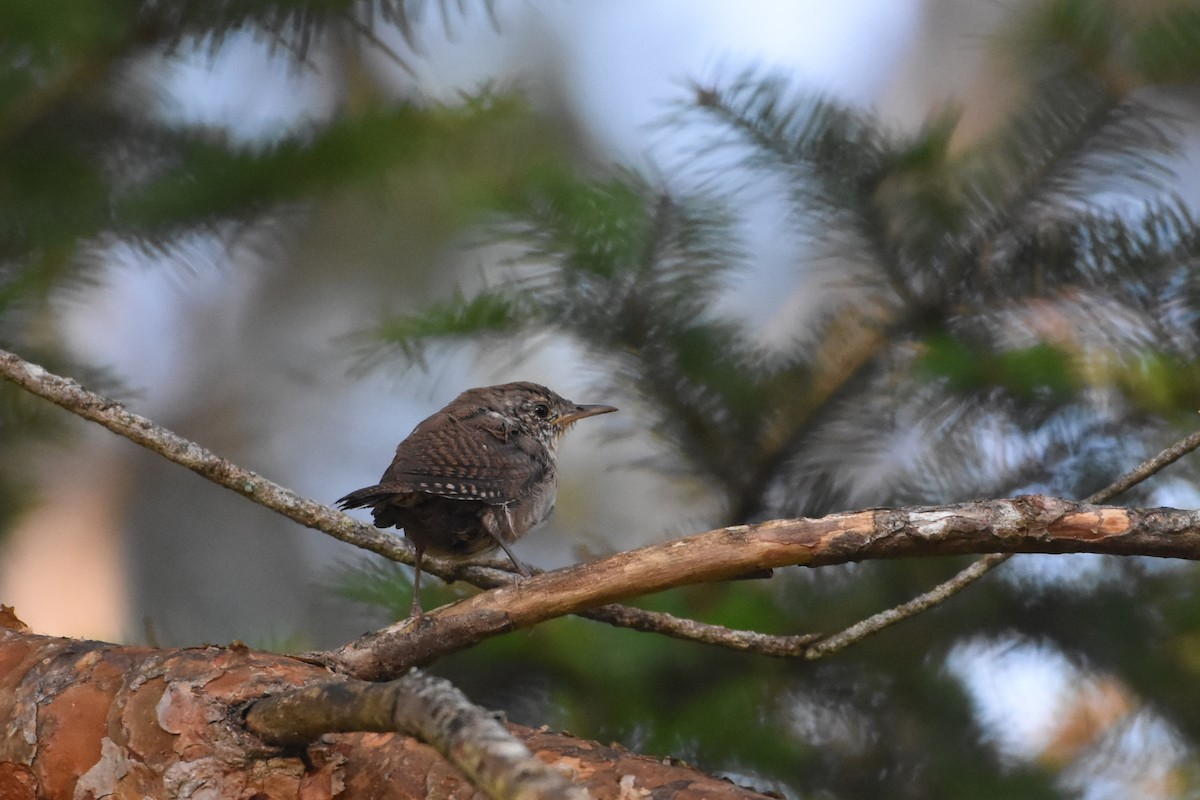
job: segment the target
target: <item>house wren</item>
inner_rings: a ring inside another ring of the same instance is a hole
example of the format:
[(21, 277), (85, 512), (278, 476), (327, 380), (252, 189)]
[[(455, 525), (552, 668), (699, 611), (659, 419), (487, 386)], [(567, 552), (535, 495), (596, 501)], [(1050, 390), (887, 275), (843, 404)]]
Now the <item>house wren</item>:
[(466, 390), (445, 407), (423, 421), (398, 445), (395, 457), (378, 484), (353, 491), (336, 502), (341, 509), (371, 507), (376, 528), (401, 527), (415, 549), (412, 617), (422, 614), (419, 596), (422, 558), (425, 552), (464, 558), (502, 548), (522, 574), (529, 575), (528, 569), (514, 554), (509, 545), (544, 522), (554, 508), (557, 488), (556, 449), (563, 435), (579, 419), (618, 410), (610, 405), (578, 405), (535, 383), (517, 382)]

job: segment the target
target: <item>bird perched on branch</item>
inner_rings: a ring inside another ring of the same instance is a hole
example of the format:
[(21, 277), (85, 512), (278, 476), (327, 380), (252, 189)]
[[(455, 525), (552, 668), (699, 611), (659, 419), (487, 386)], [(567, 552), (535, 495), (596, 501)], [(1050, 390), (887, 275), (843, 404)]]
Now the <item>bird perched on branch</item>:
[(535, 383), (517, 382), (466, 390), (445, 407), (423, 421), (398, 445), (395, 457), (378, 484), (351, 492), (336, 502), (341, 509), (371, 507), (376, 528), (401, 528), (415, 548), (412, 617), (422, 613), (419, 597), (422, 558), (426, 552), (464, 558), (502, 548), (523, 576), (530, 570), (514, 555), (509, 545), (544, 522), (554, 509), (557, 487), (557, 447), (563, 435), (580, 419), (618, 410), (610, 405), (578, 405)]

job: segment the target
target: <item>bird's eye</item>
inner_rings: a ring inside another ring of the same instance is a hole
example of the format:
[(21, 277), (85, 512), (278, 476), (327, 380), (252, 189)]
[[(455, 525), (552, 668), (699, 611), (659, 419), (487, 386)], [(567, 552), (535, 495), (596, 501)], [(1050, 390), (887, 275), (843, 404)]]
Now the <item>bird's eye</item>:
[(550, 408), (545, 404), (540, 403), (535, 405), (533, 409), (534, 414), (540, 419), (545, 419), (549, 417), (550, 413)]

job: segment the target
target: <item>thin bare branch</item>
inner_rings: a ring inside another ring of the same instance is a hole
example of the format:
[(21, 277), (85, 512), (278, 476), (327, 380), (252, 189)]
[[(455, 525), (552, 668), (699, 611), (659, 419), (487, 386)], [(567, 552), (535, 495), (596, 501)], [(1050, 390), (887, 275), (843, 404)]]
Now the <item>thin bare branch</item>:
[(875, 614), (856, 623), (838, 633), (818, 638), (802, 652), (803, 657), (808, 660), (816, 660), (836, 653), (890, 626), (941, 604), (1011, 558), (1014, 553), (993, 553), (980, 558), (948, 580), (902, 604)]
[[(979, 559), (946, 581), (902, 604), (871, 616), (838, 633), (818, 639), (802, 653), (806, 659), (814, 660), (833, 654), (885, 628), (937, 606), (946, 601), (1010, 559), (1014, 553), (993, 553)], [(1196, 431), (1171, 445), (1155, 456), (1144, 461), (1106, 487), (1088, 497), (1085, 502), (1093, 504), (1105, 503), (1155, 474), (1200, 446), (1200, 431)]]
[[(0, 350), (0, 375), (29, 392), (101, 426), (178, 464), (221, 486), (244, 496), (303, 525), (325, 533), (347, 543), (396, 561), (412, 564), (414, 555), (411, 545), (400, 537), (379, 531), (325, 505), (306, 498), (249, 470), (240, 467), (193, 442), (141, 416), (126, 410), (122, 404), (87, 390), (74, 381), (54, 374), (9, 352)], [(440, 577), (496, 581), (496, 574), (491, 570), (464, 568), (461, 564), (439, 559), (426, 559), (426, 569)]]
[(1184, 456), (1200, 447), (1200, 431), (1196, 431), (1171, 445), (1155, 456), (1144, 461), (1106, 487), (1086, 498), (1084, 502), (1095, 504), (1106, 503), (1157, 473)]
[(803, 655), (810, 644), (821, 639), (820, 634), (774, 635), (710, 624), (661, 612), (654, 612), (616, 604), (612, 604), (577, 613), (583, 617), (615, 626), (746, 652), (775, 657), (787, 657)]

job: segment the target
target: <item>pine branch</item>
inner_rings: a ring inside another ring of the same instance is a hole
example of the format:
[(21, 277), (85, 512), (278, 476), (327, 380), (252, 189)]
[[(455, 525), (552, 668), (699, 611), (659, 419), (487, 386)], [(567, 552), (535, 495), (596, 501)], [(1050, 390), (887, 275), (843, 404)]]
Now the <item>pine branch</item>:
[(413, 557), (411, 546), (397, 537), (381, 533), (327, 506), (305, 498), (250, 471), (233, 464), (191, 441), (155, 424), (148, 419), (128, 411), (120, 404), (89, 391), (73, 381), (53, 374), (8, 352), (0, 350), (0, 376), (29, 392), (53, 403), (80, 417), (96, 423), (125, 438), (195, 472), (205, 478), (308, 527), (316, 529), (354, 546), (411, 564)]
[(794, 217), (801, 229), (832, 252), (848, 257), (853, 262), (874, 264), (905, 307), (915, 305), (906, 274), (877, 194), (902, 149), (874, 118), (818, 93), (797, 90), (785, 75), (749, 70), (722, 84), (694, 85), (694, 104), (676, 117), (678, 123), (695, 114), (716, 122), (722, 130), (703, 147), (701, 153), (742, 148), (747, 154), (743, 162), (754, 170), (775, 176), (782, 169), (789, 179), (789, 195), (796, 209)]
[(981, 141), (963, 156), (959, 168), (964, 184), (957, 189), (967, 202), (968, 214), (964, 230), (986, 235), (1016, 227), (1068, 201), (1085, 204), (1097, 181), (1110, 191), (1118, 179), (1158, 188), (1166, 174), (1160, 159), (1172, 150), (1172, 142), (1165, 132), (1160, 115), (1140, 103), (1114, 95), (1090, 77), (1069, 73), (1047, 77), (1035, 86), (1003, 127)]
[(459, 294), (447, 301), (426, 306), (420, 313), (392, 316), (384, 320), (375, 328), (357, 336), (365, 365), (370, 365), (380, 361), (386, 348), (397, 348), (405, 361), (424, 366), (426, 350), (431, 343), (456, 340), (487, 335), (500, 337), (516, 333), (528, 322), (527, 303), (521, 296), (498, 290), (484, 290), (469, 298)]
[[(419, 49), (418, 25), (435, 9), (441, 15), (444, 29), (450, 34), (457, 19), (469, 12), (466, 0), (429, 2), (425, 0), (323, 0), (319, 3), (280, 3), (266, 0), (171, 0), (143, 4), (140, 12), (146, 23), (163, 32), (167, 44), (177, 44), (187, 36), (205, 40), (211, 50), (216, 50), (232, 34), (250, 29), (300, 62), (307, 61), (310, 51), (333, 26), (344, 25), (373, 41), (379, 23), (395, 26), (411, 49)], [(495, 22), (494, 0), (476, 0), (478, 5)]]
[(367, 680), (387, 680), (413, 666), (474, 645), (490, 637), (622, 599), (691, 584), (727, 580), (759, 570), (796, 565), (814, 567), (885, 558), (958, 555), (970, 553), (1096, 553), (1200, 560), (1200, 511), (1103, 507), (1043, 496), (1026, 496), (1003, 500), (989, 500), (945, 506), (871, 510), (834, 514), (818, 519), (791, 519), (725, 528), (618, 554), (601, 560), (538, 575), (392, 625), (328, 653), (310, 653), (306, 657), (351, 676)]
[(812, 174), (818, 182), (819, 197), (838, 207), (852, 207), (862, 199), (863, 182), (879, 174), (888, 160), (892, 146), (876, 120), (824, 95), (796, 90), (791, 80), (782, 74), (748, 70), (721, 85), (694, 85), (694, 108), (722, 124), (735, 138), (710, 141), (708, 148), (724, 148), (737, 141), (750, 148), (749, 164), (769, 168), (773, 166), (800, 167)]
[(1200, 257), (1200, 228), (1190, 207), (1181, 198), (1169, 197), (1145, 204), (1139, 211), (1088, 211), (1061, 218), (1050, 218), (1012, 230), (996, 242), (990, 258), (997, 270), (989, 270), (981, 289), (1003, 297), (1045, 296), (1057, 289), (1085, 286), (1146, 308), (1153, 308), (1169, 285), (1178, 282), (1177, 273)]

